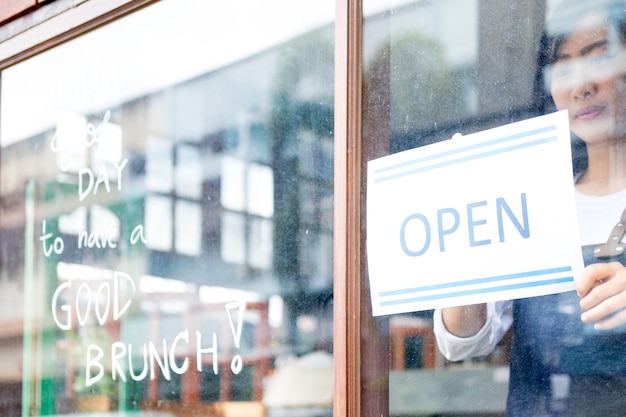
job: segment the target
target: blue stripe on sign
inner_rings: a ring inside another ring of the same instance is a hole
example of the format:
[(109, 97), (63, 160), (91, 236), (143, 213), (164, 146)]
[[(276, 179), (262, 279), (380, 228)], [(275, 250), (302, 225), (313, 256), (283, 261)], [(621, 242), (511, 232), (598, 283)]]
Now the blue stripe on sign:
[(507, 147), (460, 158), (427, 166), (422, 168), (418, 168), (374, 179), (375, 183), (391, 180), (406, 176), (415, 174), (456, 164), (484, 158), (495, 155), (509, 152), (521, 149), (556, 141), (558, 137), (554, 136)]
[(548, 126), (499, 138), (481, 143), (469, 145), (425, 157), (403, 162), (385, 167), (382, 167), (375, 170), (375, 174), (383, 173), (392, 170), (397, 169), (431, 160), (440, 158), (480, 148), (485, 147), (518, 139), (525, 137), (556, 130), (556, 125), (550, 125)]
[(436, 154), (384, 167), (379, 168), (375, 170), (375, 174), (383, 173), (392, 170), (397, 169), (416, 164), (464, 152), (489, 146), (534, 135), (556, 130), (556, 125), (550, 125), (548, 126), (499, 138), (481, 143), (466, 146), (450, 150)]
[(527, 288), (565, 283), (574, 281), (573, 276), (566, 277), (547, 280), (505, 285), (503, 286), (461, 291), (427, 296), (415, 297), (404, 299), (379, 302), (381, 307), (403, 304), (436, 300), (463, 296), (480, 294)]
[(571, 266), (564, 266), (562, 267), (558, 267), (538, 270), (521, 272), (473, 279), (458, 282), (453, 282), (423, 286), (419, 287), (415, 287), (379, 292), (379, 297), (385, 297), (420, 292), (439, 290), (464, 286), (481, 284), (493, 282), (509, 280), (540, 275), (547, 275), (556, 273), (569, 272), (572, 270)]

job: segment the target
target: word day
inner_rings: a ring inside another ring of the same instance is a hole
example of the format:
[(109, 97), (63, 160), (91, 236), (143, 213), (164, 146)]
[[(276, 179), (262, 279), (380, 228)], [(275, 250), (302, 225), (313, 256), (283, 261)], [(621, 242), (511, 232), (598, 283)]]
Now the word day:
[[(92, 191), (95, 196), (97, 194), (100, 186), (104, 185), (107, 193), (111, 192), (110, 180), (109, 179), (110, 174), (106, 164), (102, 163), (96, 178), (93, 170), (87, 167), (81, 168), (78, 173), (78, 184), (79, 201), (83, 201)], [(119, 164), (117, 163), (112, 164), (115, 169), (117, 186), (118, 191), (121, 191), (122, 187), (122, 173), (128, 162), (128, 159), (123, 159)], [(87, 180), (83, 181), (86, 176)]]

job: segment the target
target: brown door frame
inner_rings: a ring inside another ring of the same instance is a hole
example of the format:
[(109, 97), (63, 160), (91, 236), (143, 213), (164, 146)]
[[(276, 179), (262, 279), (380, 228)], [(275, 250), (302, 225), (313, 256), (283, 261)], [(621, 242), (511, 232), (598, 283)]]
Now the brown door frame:
[(365, 212), (366, 200), (366, 172), (367, 160), (388, 154), (388, 71), (382, 71), (382, 76), (376, 80), (378, 95), (371, 100), (363, 92), (362, 31), (363, 27), (362, 0), (336, 0), (335, 67), (335, 158), (334, 281), (334, 326), (335, 388), (334, 417), (378, 417), (389, 414), (389, 353), (388, 320), (372, 316), (367, 272)]

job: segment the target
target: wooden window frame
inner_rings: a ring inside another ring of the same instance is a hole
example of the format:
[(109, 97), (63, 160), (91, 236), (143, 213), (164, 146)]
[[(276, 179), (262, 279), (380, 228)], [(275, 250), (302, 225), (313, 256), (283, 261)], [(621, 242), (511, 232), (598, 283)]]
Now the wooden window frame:
[(85, 0), (55, 16), (31, 26), (2, 42), (0, 50), (0, 71), (10, 66), (101, 26), (157, 1), (155, 0)]
[[(333, 335), (335, 367), (334, 374), (334, 417), (377, 417), (388, 414), (389, 351), (388, 320), (372, 317), (368, 284), (366, 254), (365, 204), (366, 164), (368, 160), (388, 153), (388, 131), (385, 120), (368, 123), (367, 117), (363, 117), (362, 78), (362, 0), (336, 0), (335, 33), (335, 83), (334, 266), (334, 324)], [(0, 43), (0, 71), (37, 54), (156, 2), (156, 0), (86, 0), (51, 18), (23, 30)]]
[(388, 108), (388, 80), (381, 79), (382, 85), (377, 85), (379, 96), (371, 100), (364, 93), (362, 86), (363, 63), (362, 59), (363, 25), (362, 0), (336, 0), (335, 67), (335, 105), (334, 242), (334, 328), (335, 388), (334, 417), (377, 417), (389, 414), (389, 367), (390, 359), (388, 319), (372, 317), (367, 271), (365, 214), (366, 200), (366, 165), (368, 160), (388, 154), (389, 149)]

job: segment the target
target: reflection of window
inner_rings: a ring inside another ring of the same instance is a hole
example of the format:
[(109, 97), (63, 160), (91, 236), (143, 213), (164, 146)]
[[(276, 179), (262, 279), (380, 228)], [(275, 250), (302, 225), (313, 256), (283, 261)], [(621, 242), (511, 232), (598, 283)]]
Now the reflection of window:
[(164, 251), (168, 251), (171, 249), (172, 235), (172, 209), (170, 200), (167, 196), (153, 195), (147, 195), (145, 201), (145, 219), (146, 245), (152, 249)]
[(269, 269), (271, 265), (272, 247), (272, 241), (273, 233), (271, 220), (254, 218), (250, 220), (249, 229), (249, 240), (250, 244), (248, 248), (248, 260), (251, 267), (262, 269)]
[(273, 230), (271, 218), (274, 212), (273, 193), (273, 173), (270, 167), (227, 156), (222, 158), (222, 184), (220, 197), (223, 208), (227, 210), (222, 213), (221, 248), (222, 259), (227, 262), (246, 265), (258, 269), (269, 269), (271, 265)]
[(221, 238), (222, 257), (224, 261), (239, 264), (247, 264), (251, 267), (261, 269), (269, 269), (271, 266), (272, 246), (273, 230), (271, 221), (267, 219), (253, 218), (248, 218), (243, 214), (224, 211), (222, 215), (222, 240)]
[(196, 202), (190, 202), (182, 200), (177, 200), (175, 207), (175, 248), (176, 252), (189, 255), (199, 255), (201, 246), (202, 218), (201, 206)]
[(101, 206), (96, 205), (91, 208), (91, 228), (90, 233), (100, 236), (108, 236), (113, 243), (120, 239), (120, 220), (113, 213)]
[(177, 195), (196, 199), (200, 199), (202, 194), (202, 167), (200, 155), (198, 147), (181, 144), (177, 146), (177, 163), (175, 166), (175, 191)]
[(146, 155), (146, 187), (148, 191), (145, 201), (145, 225), (147, 245), (151, 249), (168, 252), (173, 251), (180, 254), (196, 256), (202, 252), (202, 214), (201, 205), (203, 172), (199, 146), (182, 143), (175, 143), (168, 139), (152, 137), (148, 141)]
[(245, 250), (246, 246), (245, 241), (245, 217), (241, 214), (224, 211), (222, 215), (221, 253), (224, 261), (234, 263), (241, 264), (245, 262)]
[(268, 218), (273, 215), (273, 180), (272, 171), (269, 167), (256, 164), (249, 164), (247, 174), (247, 210), (252, 214)]
[(237, 211), (243, 211), (245, 207), (245, 190), (244, 186), (245, 182), (245, 169), (246, 165), (244, 161), (242, 160), (224, 156), (222, 164), (222, 180), (221, 201), (224, 208)]
[(172, 174), (173, 169), (172, 152), (173, 146), (171, 141), (165, 139), (151, 138), (147, 140), (146, 161), (146, 187), (149, 191), (162, 192), (169, 192), (173, 189)]
[(224, 156), (222, 160), (222, 182), (221, 201), (224, 208), (237, 211), (245, 211), (252, 214), (268, 218), (273, 215), (273, 174), (270, 167), (254, 163), (249, 163), (245, 161), (231, 157)]
[(56, 131), (56, 146), (58, 147), (57, 158), (57, 164), (62, 171), (77, 172), (82, 167), (86, 166), (86, 149), (83, 143), (86, 121), (84, 117), (79, 114), (69, 113), (61, 113), (58, 115)]

